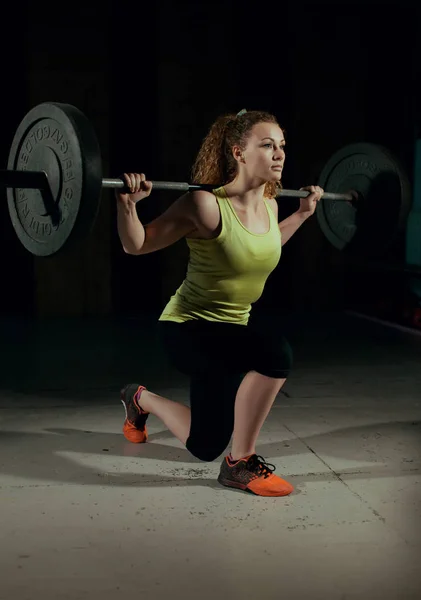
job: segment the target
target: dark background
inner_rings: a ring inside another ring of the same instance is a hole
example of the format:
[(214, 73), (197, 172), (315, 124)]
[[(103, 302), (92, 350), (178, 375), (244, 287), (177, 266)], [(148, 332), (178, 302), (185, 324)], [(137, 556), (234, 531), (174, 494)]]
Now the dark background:
[[(124, 171), (144, 171), (150, 179), (189, 181), (191, 164), (212, 121), (223, 112), (238, 112), (241, 108), (269, 110), (275, 114), (286, 131), (288, 147), (283, 187), (296, 188), (314, 183), (327, 159), (342, 145), (365, 140), (386, 146), (398, 157), (412, 178), (415, 139), (420, 133), (420, 56), (419, 47), (420, 9), (405, 2), (330, 2), (204, 3), (159, 1), (153, 4), (105, 0), (99, 4), (74, 0), (70, 4), (53, 2), (10, 3), (0, 38), (3, 72), (2, 78), (0, 162), (6, 166), (10, 145), (19, 122), (34, 105), (47, 100), (76, 104), (94, 124), (101, 146), (104, 176), (117, 176)], [(103, 191), (100, 212), (91, 237), (67, 254), (49, 258), (35, 258), (19, 244), (8, 216), (5, 190), (0, 191), (0, 241), (2, 277), (0, 315), (41, 319), (53, 317), (115, 317), (159, 312), (184, 277), (188, 250), (184, 241), (155, 254), (138, 257), (124, 255), (117, 236), (113, 192)], [(314, 216), (285, 247), (280, 265), (269, 279), (266, 289), (255, 310), (269, 311), (359, 309), (400, 320), (408, 298), (406, 278), (388, 271), (387, 264), (404, 261), (404, 233), (381, 260), (383, 267), (368, 268), (365, 260), (352, 264), (325, 239)], [(139, 207), (140, 218), (147, 223), (177, 197), (176, 192), (155, 193)], [(280, 213), (285, 216), (296, 210), (297, 201), (281, 200)]]

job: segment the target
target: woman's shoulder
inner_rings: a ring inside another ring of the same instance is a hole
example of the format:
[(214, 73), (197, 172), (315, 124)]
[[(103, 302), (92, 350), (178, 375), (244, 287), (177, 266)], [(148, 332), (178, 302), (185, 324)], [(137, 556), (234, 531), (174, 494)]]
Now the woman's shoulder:
[(217, 199), (216, 195), (212, 192), (203, 190), (194, 190), (189, 193), (191, 205), (194, 210), (201, 212), (206, 212), (210, 211), (213, 212), (218, 211), (218, 206)]
[(194, 213), (196, 226), (201, 234), (205, 237), (213, 235), (219, 224), (220, 220), (220, 213), (216, 195), (211, 192), (203, 190), (195, 190), (189, 193), (192, 209)]

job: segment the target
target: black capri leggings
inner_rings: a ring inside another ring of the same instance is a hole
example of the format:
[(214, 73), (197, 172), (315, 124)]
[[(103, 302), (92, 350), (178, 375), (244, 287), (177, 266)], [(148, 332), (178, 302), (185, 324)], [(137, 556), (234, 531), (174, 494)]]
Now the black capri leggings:
[(222, 454), (230, 441), (234, 425), (234, 408), (237, 391), (246, 373), (253, 370), (272, 378), (287, 378), (292, 366), (292, 350), (286, 339), (273, 323), (250, 318), (248, 326), (229, 323), (192, 320), (182, 323), (158, 321), (158, 332), (161, 342), (172, 365), (181, 372), (190, 376), (191, 430), (185, 447), (196, 457), (204, 461), (212, 461)]

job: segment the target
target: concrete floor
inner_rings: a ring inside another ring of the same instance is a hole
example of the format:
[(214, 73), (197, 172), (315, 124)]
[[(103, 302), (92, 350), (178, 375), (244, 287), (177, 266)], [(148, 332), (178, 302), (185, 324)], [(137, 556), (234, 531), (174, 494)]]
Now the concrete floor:
[(119, 598), (205, 600), (219, 598), (250, 600), (307, 599), (421, 599), (421, 337), (392, 330), (348, 316), (322, 316), (291, 326), (289, 337), (295, 351), (296, 366), (262, 430), (258, 451), (295, 485), (296, 492), (288, 498), (261, 498), (220, 487), (216, 480), (220, 462), (202, 463), (192, 457), (153, 416), (149, 419), (150, 444), (130, 445), (121, 434), (123, 410), (118, 397), (119, 385), (136, 378), (155, 391), (187, 404), (186, 380), (163, 363), (149, 330), (137, 323), (65, 325), (3, 324), (2, 389), (0, 396), (0, 600), (113, 600)]

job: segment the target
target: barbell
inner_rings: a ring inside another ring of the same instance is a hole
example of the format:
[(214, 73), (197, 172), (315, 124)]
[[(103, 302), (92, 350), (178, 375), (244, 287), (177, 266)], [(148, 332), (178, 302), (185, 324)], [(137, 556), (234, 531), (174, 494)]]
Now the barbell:
[[(101, 153), (94, 128), (84, 114), (73, 105), (60, 103), (42, 103), (31, 109), (20, 123), (13, 139), (6, 170), (0, 170), (0, 185), (6, 187), (9, 212), (13, 226), (20, 241), (28, 251), (37, 256), (50, 256), (66, 249), (89, 234), (95, 222), (99, 207), (102, 188), (126, 189), (123, 179), (102, 178)], [(334, 154), (323, 169), (318, 184), (326, 190), (317, 208), (317, 218), (323, 232), (328, 240), (339, 250), (348, 250), (356, 254), (381, 254), (403, 228), (410, 210), (411, 194), (408, 178), (398, 160), (386, 149), (373, 143), (350, 144)], [(181, 192), (199, 189), (211, 190), (219, 185), (193, 184), (163, 181), (153, 181), (154, 190), (175, 190)], [(278, 196), (304, 198), (309, 194), (306, 190), (279, 190)]]

